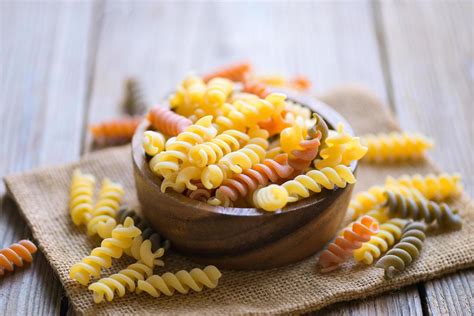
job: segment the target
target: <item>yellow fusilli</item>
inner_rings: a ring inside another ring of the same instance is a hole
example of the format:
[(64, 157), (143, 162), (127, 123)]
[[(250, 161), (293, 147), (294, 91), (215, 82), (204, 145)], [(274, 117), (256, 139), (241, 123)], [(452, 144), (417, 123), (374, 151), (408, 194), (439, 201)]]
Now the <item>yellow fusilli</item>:
[(87, 224), (92, 217), (93, 203), (93, 195), (95, 183), (95, 177), (89, 174), (83, 174), (79, 169), (75, 169), (73, 173), (71, 184), (70, 193), (69, 209), (72, 220), (75, 225)]
[(401, 185), (416, 189), (427, 199), (440, 201), (459, 196), (463, 190), (463, 188), (460, 175), (456, 173), (452, 174), (443, 173), (439, 175), (435, 175), (431, 174), (424, 176), (419, 175), (419, 174), (411, 176), (405, 175), (398, 178), (388, 177), (386, 181), (386, 185)]
[(156, 155), (165, 149), (165, 141), (166, 143), (165, 137), (161, 133), (154, 131), (147, 131), (144, 133), (143, 142), (143, 147), (146, 154), (150, 156), (154, 156)]
[(204, 99), (204, 95), (206, 91), (206, 85), (202, 79), (194, 75), (188, 75), (178, 87), (174, 95), (170, 99), (170, 107), (175, 110), (179, 114), (188, 117), (194, 114), (196, 109), (202, 104)]
[(348, 165), (353, 161), (361, 159), (367, 153), (367, 147), (361, 145), (359, 137), (355, 137), (350, 135), (344, 131), (344, 126), (341, 122), (337, 127), (337, 132), (331, 130), (330, 133), (324, 142), (325, 146), (320, 152), (321, 159), (314, 160), (316, 169), (321, 169), (327, 167), (334, 167), (341, 164)]
[(433, 146), (433, 141), (419, 134), (411, 134), (405, 133), (394, 132), (387, 134), (369, 134), (362, 137), (362, 143), (369, 148), (364, 158), (364, 160), (376, 162), (386, 162), (408, 160), (416, 160), (424, 158), (425, 152)]
[(130, 247), (134, 238), (141, 234), (141, 230), (134, 226), (133, 219), (128, 218), (124, 221), (124, 225), (117, 225), (112, 231), (112, 237), (103, 240), (100, 247), (93, 249), (90, 255), (82, 259), (82, 261), (72, 266), (70, 270), (70, 278), (84, 285), (88, 284), (91, 277), (99, 277), (102, 268), (109, 268), (112, 262), (112, 258), (116, 259), (121, 257), (125, 249)]
[(111, 236), (111, 233), (117, 224), (115, 218), (120, 207), (121, 200), (124, 194), (123, 186), (118, 183), (113, 182), (109, 179), (105, 178), (102, 183), (102, 186), (99, 194), (97, 203), (92, 211), (92, 217), (87, 225), (87, 231), (89, 235), (93, 235), (97, 234), (102, 238), (107, 238)]
[(163, 293), (164, 295), (171, 296), (177, 291), (182, 294), (187, 294), (191, 289), (197, 292), (201, 292), (205, 286), (212, 289), (216, 287), (220, 278), (222, 275), (220, 271), (214, 266), (206, 266), (203, 270), (196, 268), (190, 271), (190, 272), (182, 270), (174, 274), (169, 272), (162, 275), (154, 275), (146, 279), (146, 281), (140, 280), (138, 282), (138, 286), (136, 292), (139, 293), (143, 291), (154, 297), (159, 297)]
[(153, 274), (153, 269), (142, 263), (138, 262), (130, 265), (128, 267), (109, 277), (100, 279), (100, 280), (91, 284), (88, 289), (92, 291), (95, 303), (100, 303), (104, 300), (104, 296), (107, 301), (111, 301), (114, 299), (115, 293), (120, 297), (124, 296), (127, 290), (134, 293), (138, 280), (144, 280)]

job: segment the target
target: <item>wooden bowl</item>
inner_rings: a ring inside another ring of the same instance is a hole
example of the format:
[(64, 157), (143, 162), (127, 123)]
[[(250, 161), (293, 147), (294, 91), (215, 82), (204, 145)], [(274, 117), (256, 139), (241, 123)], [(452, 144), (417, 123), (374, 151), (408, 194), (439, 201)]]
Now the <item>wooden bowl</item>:
[[(199, 201), (192, 200), (181, 194), (173, 192), (162, 193), (160, 189), (161, 179), (150, 171), (142, 146), (143, 133), (149, 128), (149, 123), (146, 119), (136, 131), (132, 143), (132, 155), (137, 192), (144, 216), (154, 228), (171, 241), (173, 249), (178, 251), (195, 261), (205, 264), (213, 264), (223, 268), (247, 270), (273, 268), (299, 261), (313, 254), (324, 247), (334, 236), (346, 212), (352, 191), (353, 185), (331, 190), (325, 190), (321, 193), (288, 205), (280, 212), (266, 212), (251, 208), (215, 207)], [(339, 122), (343, 122), (347, 132), (353, 134), (352, 129), (344, 118), (328, 106), (312, 98), (288, 93), (289, 99), (309, 107), (313, 111), (319, 113), (326, 121), (330, 127), (335, 127)], [(351, 166), (354, 172), (357, 165), (355, 161)]]

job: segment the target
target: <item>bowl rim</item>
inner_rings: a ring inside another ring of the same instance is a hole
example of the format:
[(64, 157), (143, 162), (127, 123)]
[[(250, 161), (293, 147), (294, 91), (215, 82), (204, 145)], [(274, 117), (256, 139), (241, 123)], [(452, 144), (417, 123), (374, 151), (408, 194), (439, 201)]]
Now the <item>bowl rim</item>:
[[(163, 198), (172, 199), (175, 203), (180, 204), (184, 207), (188, 207), (197, 208), (202, 211), (217, 214), (229, 216), (279, 216), (300, 210), (311, 206), (317, 209), (324, 209), (326, 204), (334, 200), (352, 185), (350, 184), (343, 188), (336, 188), (332, 190), (325, 189), (320, 194), (313, 194), (308, 197), (289, 204), (280, 210), (273, 212), (264, 211), (256, 208), (242, 208), (234, 207), (214, 206), (202, 201), (193, 200), (183, 194), (173, 191), (161, 192), (161, 179), (150, 170), (142, 144), (143, 133), (149, 129), (150, 123), (145, 116), (144, 120), (140, 123), (135, 132), (132, 141), (131, 151), (132, 157), (132, 162), (136, 171), (142, 173), (142, 177)], [(325, 103), (311, 95), (278, 89), (271, 92), (283, 93), (287, 95), (287, 99), (306, 107), (322, 116), (326, 123), (334, 130), (337, 124), (343, 123), (345, 132), (353, 136), (355, 135), (353, 129), (349, 123), (341, 114)], [(358, 161), (352, 161), (349, 166), (354, 174), (358, 166)]]

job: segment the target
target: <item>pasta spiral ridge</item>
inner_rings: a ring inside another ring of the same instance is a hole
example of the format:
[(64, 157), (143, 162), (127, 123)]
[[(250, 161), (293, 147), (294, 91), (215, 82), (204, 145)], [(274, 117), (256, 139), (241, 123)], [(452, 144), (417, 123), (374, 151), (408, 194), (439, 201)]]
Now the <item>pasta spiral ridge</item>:
[(378, 233), (379, 228), (376, 220), (368, 216), (363, 216), (358, 222), (353, 223), (351, 227), (345, 229), (342, 235), (336, 237), (335, 241), (329, 244), (326, 250), (321, 253), (318, 263), (321, 267), (321, 272), (329, 272), (338, 268), (340, 264), (344, 262), (348, 257), (352, 255), (353, 251), (361, 247), (363, 243), (369, 241), (370, 237)]
[(216, 190), (211, 189), (207, 189), (203, 184), (199, 182), (200, 183), (196, 183), (197, 190), (187, 190), (185, 195), (191, 199), (192, 199), (203, 202), (207, 202), (214, 194)]
[(206, 104), (204, 104), (204, 96), (207, 88), (205, 82), (199, 77), (192, 74), (187, 76), (177, 88), (175, 93), (169, 98), (170, 107), (176, 111), (176, 113), (183, 116), (191, 119), (191, 121), (195, 121), (190, 117), (194, 116), (197, 117), (197, 116), (201, 117), (205, 115), (202, 106)]
[[(293, 125), (292, 122), (288, 121), (284, 116), (284, 111), (286, 106), (286, 102), (287, 96), (281, 93), (270, 93), (265, 97), (265, 101), (268, 101), (273, 107), (273, 111), (269, 119), (260, 120), (259, 125), (262, 128), (268, 131), (271, 136), (282, 132), (286, 128), (288, 128)], [(302, 124), (294, 124), (294, 127), (298, 127)]]
[(142, 143), (143, 147), (144, 150), (147, 155), (152, 157), (164, 150), (166, 141), (164, 135), (159, 132), (153, 131), (146, 131), (144, 134)]
[(143, 91), (138, 81), (133, 78), (128, 78), (125, 83), (125, 96), (122, 105), (124, 112), (130, 115), (143, 115), (146, 111), (147, 106), (145, 100)]
[(404, 218), (410, 218), (416, 220), (423, 220), (428, 224), (433, 223), (435, 220), (439, 226), (455, 229), (460, 229), (462, 225), (462, 218), (457, 214), (457, 210), (453, 210), (445, 203), (437, 203), (432, 201), (422, 200), (416, 200), (412, 198), (403, 196), (403, 195), (386, 190), (385, 195), (387, 199), (385, 206), (387, 206), (392, 215)]
[(233, 81), (237, 82), (241, 82), (245, 81), (245, 80), (252, 68), (251, 64), (247, 62), (241, 62), (239, 63), (223, 66), (215, 71), (214, 71), (203, 76), (203, 81), (207, 82), (216, 77), (226, 78)]
[(239, 149), (243, 145), (249, 141), (249, 136), (242, 132), (235, 130), (227, 130), (220, 134), (210, 141), (194, 146), (189, 152), (189, 157), (190, 163), (202, 168), (210, 164), (213, 164), (217, 162), (224, 156)]
[(199, 144), (214, 138), (217, 133), (216, 129), (212, 125), (212, 116), (205, 116), (197, 121), (196, 123), (188, 127), (176, 137), (176, 140), (170, 143), (166, 150), (159, 153), (150, 160), (150, 166), (154, 172), (165, 177), (169, 176), (173, 172), (178, 171), (181, 164), (188, 159), (188, 152), (194, 145)]
[(309, 168), (312, 162), (317, 156), (320, 144), (320, 140), (321, 135), (319, 130), (317, 136), (313, 138), (308, 140), (304, 140), (299, 143), (299, 147), (302, 149), (292, 150), (292, 157), (289, 161), (290, 166), (294, 168), (296, 171), (300, 172), (305, 170)]
[(397, 185), (390, 183), (384, 186), (378, 185), (370, 187), (367, 191), (364, 191), (357, 194), (352, 198), (349, 204), (349, 208), (348, 208), (352, 215), (352, 219), (355, 219), (370, 211), (374, 209), (380, 208), (386, 201), (385, 191), (389, 190), (403, 195), (404, 196), (411, 197), (417, 199), (424, 199), (423, 195), (415, 188), (402, 185)]
[(90, 131), (92, 134), (94, 141), (94, 143), (100, 146), (113, 145), (117, 145), (127, 143), (132, 139), (135, 131), (142, 119), (142, 117), (132, 116), (122, 118), (110, 120), (95, 124), (90, 125)]
[(393, 132), (388, 134), (369, 134), (362, 137), (362, 142), (368, 149), (367, 153), (364, 157), (364, 160), (380, 163), (381, 162), (387, 162), (409, 160), (416, 160), (423, 159), (426, 151), (433, 146), (433, 141), (419, 134), (411, 134), (405, 133)]
[(339, 165), (332, 168), (328, 167), (318, 170), (314, 169), (307, 172), (306, 174), (297, 176), (297, 177), (282, 184), (282, 186), (288, 193), (288, 202), (294, 202), (310, 196), (310, 192), (320, 193), (323, 188), (331, 190), (335, 188), (336, 186), (340, 188), (345, 188), (348, 184), (352, 184), (356, 182), (356, 180), (351, 168), (344, 165)]
[(139, 280), (138, 282), (137, 293), (143, 292), (143, 291), (154, 297), (158, 297), (162, 294), (169, 296), (173, 295), (177, 291), (182, 294), (187, 294), (191, 290), (198, 292), (202, 291), (204, 287), (212, 289), (216, 287), (222, 275), (220, 271), (214, 266), (206, 266), (203, 270), (196, 268), (189, 271), (181, 270), (174, 274), (169, 272), (165, 273), (161, 276), (157, 275), (153, 275), (145, 280), (147, 281)]
[(88, 284), (91, 277), (99, 277), (102, 268), (109, 268), (112, 263), (112, 258), (116, 259), (121, 257), (125, 249), (130, 247), (134, 237), (138, 236), (141, 232), (140, 229), (134, 226), (133, 219), (127, 218), (122, 225), (117, 225), (112, 231), (112, 237), (104, 239), (101, 243), (101, 246), (93, 249), (90, 255), (84, 258), (80, 262), (73, 265), (70, 270), (70, 275), (71, 279), (75, 280), (84, 285)]
[(159, 259), (163, 256), (166, 251), (170, 248), (170, 244), (169, 240), (163, 240), (162, 236), (157, 232), (144, 220), (134, 211), (132, 209), (122, 208), (118, 214), (119, 221), (123, 223), (128, 216), (133, 219), (136, 227), (141, 230), (141, 235), (134, 237), (130, 248), (125, 249), (125, 252), (130, 256), (150, 267), (157, 266), (162, 266), (164, 265), (163, 261)]
[(206, 90), (204, 96), (204, 103), (207, 110), (207, 114), (214, 114), (216, 108), (218, 108), (224, 104), (232, 93), (234, 89), (234, 85), (229, 79), (221, 78), (213, 78), (208, 82)]
[(406, 175), (400, 177), (396, 179), (391, 177), (387, 177), (386, 184), (397, 185), (402, 185), (416, 189), (424, 195), (426, 199), (440, 201), (459, 196), (463, 190), (463, 188), (460, 175), (456, 173), (452, 174), (443, 173), (438, 175), (429, 174), (425, 176), (417, 175), (410, 176)]
[(95, 303), (101, 303), (105, 299), (108, 301), (112, 301), (117, 294), (120, 298), (126, 294), (127, 290), (130, 292), (135, 292), (138, 280), (144, 280), (153, 274), (153, 269), (150, 267), (140, 262), (136, 262), (128, 266), (124, 269), (108, 277), (99, 280), (89, 285), (88, 289), (93, 292), (93, 298)]
[(169, 109), (159, 106), (155, 106), (148, 112), (147, 118), (150, 122), (153, 128), (162, 132), (170, 136), (175, 136), (184, 131), (188, 127), (192, 125), (192, 121), (185, 117), (175, 113)]
[(244, 92), (253, 94), (261, 98), (264, 98), (270, 93), (267, 86), (264, 82), (253, 80), (246, 80), (243, 85), (243, 87), (242, 91)]
[(93, 203), (93, 195), (95, 184), (95, 177), (89, 174), (83, 174), (79, 169), (75, 169), (73, 173), (71, 184), (69, 208), (71, 217), (75, 225), (87, 224), (92, 217)]
[(409, 222), (403, 219), (397, 218), (393, 218), (384, 223), (379, 226), (379, 231), (376, 235), (372, 236), (370, 240), (362, 245), (362, 247), (354, 251), (353, 255), (355, 260), (359, 262), (362, 262), (368, 265), (372, 264), (374, 260), (380, 257), (382, 253), (386, 252), (394, 243), (400, 239), (404, 226)]
[(376, 263), (376, 267), (384, 269), (385, 271), (384, 275), (386, 279), (391, 279), (398, 273), (406, 269), (406, 267), (419, 257), (425, 237), (426, 226), (422, 223), (416, 222), (412, 222), (405, 226), (400, 241), (390, 250)]
[(5, 271), (13, 271), (15, 267), (22, 267), (24, 264), (24, 262), (32, 262), (33, 259), (32, 254), (37, 253), (37, 248), (34, 243), (28, 240), (22, 240), (13, 244), (6, 248), (0, 249), (0, 276), (4, 275)]
[(107, 238), (111, 237), (111, 232), (117, 225), (115, 218), (120, 207), (121, 200), (125, 192), (122, 186), (118, 183), (113, 182), (109, 179), (105, 178), (102, 183), (101, 189), (99, 193), (98, 200), (92, 211), (92, 216), (87, 225), (87, 231), (88, 235), (93, 235), (97, 234), (102, 238)]
[(243, 173), (234, 175), (233, 177), (225, 180), (221, 186), (217, 189), (215, 198), (210, 201), (210, 204), (217, 205), (229, 206), (240, 197), (244, 197), (255, 191), (260, 186), (265, 186), (269, 183), (276, 183), (287, 178), (293, 174), (294, 170), (288, 163), (288, 154), (281, 154), (272, 159), (266, 159), (261, 163), (257, 164), (251, 168), (244, 171)]

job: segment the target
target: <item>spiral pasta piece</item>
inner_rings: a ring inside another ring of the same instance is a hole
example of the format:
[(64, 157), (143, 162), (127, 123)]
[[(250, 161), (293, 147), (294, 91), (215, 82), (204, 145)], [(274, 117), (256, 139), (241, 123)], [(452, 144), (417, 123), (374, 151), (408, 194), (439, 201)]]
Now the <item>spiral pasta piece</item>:
[(153, 157), (165, 149), (165, 145), (166, 141), (164, 136), (160, 132), (150, 131), (146, 131), (144, 134), (143, 140), (142, 142), (143, 148), (146, 154)]
[(24, 262), (32, 262), (33, 259), (32, 254), (37, 253), (37, 248), (34, 243), (28, 240), (22, 240), (13, 244), (6, 248), (0, 249), (0, 276), (3, 276), (5, 274), (5, 270), (10, 272), (14, 270), (15, 266), (18, 267), (22, 267), (24, 264)]
[(366, 213), (370, 211), (381, 207), (386, 201), (385, 191), (389, 190), (403, 195), (404, 196), (411, 197), (417, 199), (424, 199), (423, 195), (415, 188), (403, 185), (399, 185), (394, 183), (389, 183), (384, 186), (372, 186), (366, 191), (361, 192), (355, 195), (351, 200), (348, 208), (352, 215), (352, 218), (355, 219)]
[(406, 267), (419, 257), (425, 237), (426, 226), (422, 223), (416, 222), (412, 222), (405, 226), (400, 241), (379, 260), (375, 265), (377, 268), (381, 268), (385, 270), (384, 275), (386, 279), (391, 279), (398, 273), (406, 269)]
[(140, 262), (138, 262), (130, 265), (126, 268), (114, 274), (109, 277), (103, 278), (89, 285), (88, 289), (93, 292), (93, 298), (95, 303), (101, 303), (105, 299), (108, 301), (112, 301), (116, 295), (123, 297), (127, 292), (135, 292), (138, 280), (144, 280), (153, 274), (153, 269), (150, 267)]
[(196, 113), (201, 107), (204, 103), (204, 98), (206, 90), (206, 85), (203, 80), (199, 77), (191, 74), (187, 76), (177, 88), (175, 93), (171, 96), (169, 101), (171, 109), (175, 109), (176, 113), (185, 117), (189, 117), (199, 113)]
[(251, 64), (247, 62), (240, 62), (240, 63), (228, 65), (222, 67), (214, 71), (203, 76), (203, 81), (207, 82), (216, 77), (226, 78), (232, 81), (239, 82), (243, 82), (246, 78), (250, 72), (252, 68)]
[(290, 166), (300, 173), (305, 170), (309, 168), (312, 162), (317, 156), (320, 144), (319, 138), (321, 137), (319, 132), (318, 137), (308, 140), (304, 140), (300, 142), (299, 146), (301, 149), (292, 151), (292, 157), (289, 161)]
[(119, 223), (123, 223), (128, 216), (133, 219), (136, 227), (141, 230), (141, 234), (138, 236), (133, 238), (130, 248), (125, 249), (126, 254), (145, 264), (150, 267), (157, 266), (164, 266), (164, 262), (160, 259), (170, 247), (170, 243), (169, 240), (163, 240), (159, 233), (157, 232), (133, 210), (126, 208), (122, 208), (118, 214)]
[(210, 164), (213, 164), (217, 162), (224, 156), (239, 149), (249, 141), (249, 136), (242, 132), (235, 130), (228, 130), (220, 134), (210, 141), (194, 146), (189, 152), (189, 159), (190, 163), (202, 168)]
[(182, 193), (186, 188), (190, 190), (196, 190), (197, 188), (195, 182), (201, 179), (202, 173), (202, 169), (198, 167), (194, 166), (188, 166), (184, 167), (176, 173), (164, 178), (161, 185), (161, 190), (163, 193), (166, 192), (167, 188), (171, 188), (178, 193)]
[(356, 182), (356, 180), (351, 168), (343, 165), (339, 165), (333, 168), (328, 167), (318, 170), (311, 170), (306, 173), (286, 182), (281, 185), (288, 193), (288, 202), (294, 202), (299, 200), (302, 198), (306, 198), (310, 196), (310, 192), (320, 193), (323, 188), (331, 190), (335, 188), (336, 186), (340, 188), (345, 188), (348, 184), (352, 184)]
[(394, 132), (387, 134), (382, 133), (377, 135), (369, 134), (362, 137), (362, 143), (369, 148), (363, 160), (380, 163), (381, 162), (388, 162), (408, 160), (419, 160), (424, 158), (425, 152), (433, 146), (433, 141), (420, 134), (411, 134), (405, 133)]
[(387, 191), (385, 193), (387, 200), (385, 206), (387, 206), (392, 215), (404, 218), (410, 218), (416, 220), (423, 220), (429, 224), (436, 221), (440, 226), (455, 229), (460, 229), (462, 225), (462, 220), (457, 210), (453, 210), (445, 203), (437, 203), (432, 201), (422, 200), (418, 200), (408, 197), (406, 197), (398, 193)]
[(125, 192), (122, 186), (118, 183), (114, 182), (107, 178), (104, 178), (101, 189), (99, 193), (98, 200), (92, 212), (92, 216), (87, 225), (87, 231), (88, 235), (93, 235), (98, 234), (102, 239), (111, 237), (112, 230), (116, 227), (116, 222), (115, 218), (120, 206), (121, 200)]
[(318, 264), (321, 268), (321, 272), (329, 272), (338, 268), (340, 264), (344, 262), (348, 257), (352, 255), (354, 250), (359, 249), (362, 245), (362, 243), (369, 241), (372, 236), (378, 233), (379, 228), (377, 221), (369, 216), (363, 216), (358, 222), (353, 223), (351, 227), (345, 229), (342, 236), (337, 236), (334, 242), (330, 243), (326, 250), (322, 252), (319, 258)]
[(174, 141), (167, 145), (166, 150), (159, 153), (150, 160), (150, 166), (153, 172), (166, 177), (179, 170), (181, 164), (188, 160), (188, 151), (194, 146), (210, 140), (215, 137), (217, 133), (216, 129), (212, 125), (212, 116), (207, 116), (200, 119), (194, 124), (188, 127), (176, 137)]
[(234, 89), (233, 83), (229, 79), (221, 78), (213, 78), (208, 82), (206, 90), (204, 96), (204, 103), (208, 114), (214, 113), (215, 109), (223, 105), (227, 100), (232, 93)]
[(400, 177), (396, 179), (392, 177), (388, 177), (385, 184), (396, 185), (401, 185), (416, 189), (424, 195), (426, 199), (440, 201), (459, 196), (463, 190), (463, 188), (460, 175), (456, 173), (452, 174), (443, 173), (438, 175), (429, 174), (425, 176), (417, 175), (410, 176), (406, 175)]
[(187, 190), (185, 194), (185, 195), (191, 199), (203, 202), (206, 202), (214, 195), (215, 191), (214, 189), (208, 189), (201, 183), (199, 182), (195, 184), (197, 188), (196, 190)]
[(83, 174), (79, 169), (75, 169), (73, 173), (71, 184), (70, 193), (69, 209), (72, 220), (75, 225), (87, 224), (92, 217), (93, 203), (93, 195), (95, 183), (95, 177), (90, 174)]
[[(271, 93), (266, 96), (265, 100), (272, 104), (273, 108), (273, 112), (270, 118), (262, 120), (260, 120), (259, 125), (261, 128), (265, 129), (269, 132), (270, 136), (272, 136), (281, 132), (285, 129), (293, 125), (290, 121), (286, 120), (284, 116), (284, 110), (286, 106), (286, 95), (281, 93)], [(297, 125), (302, 125), (300, 124), (294, 124)]]
[(101, 243), (101, 246), (93, 249), (90, 255), (82, 259), (82, 261), (72, 266), (70, 270), (70, 278), (77, 281), (81, 284), (86, 285), (89, 283), (91, 277), (99, 277), (102, 268), (109, 268), (112, 263), (112, 258), (116, 259), (121, 257), (125, 249), (130, 247), (134, 238), (141, 234), (141, 230), (134, 226), (133, 218), (127, 218), (122, 225), (117, 225), (112, 231), (112, 237), (104, 239)]
[(288, 199), (288, 193), (286, 189), (281, 186), (274, 184), (268, 186), (258, 190), (254, 192), (253, 198), (253, 202), (255, 207), (259, 208), (272, 212), (282, 208), (287, 205)]
[(90, 125), (90, 131), (92, 134), (95, 143), (102, 146), (105, 145), (114, 145), (123, 144), (129, 142), (133, 137), (135, 131), (138, 126), (143, 118), (134, 116), (133, 118), (132, 116), (118, 119), (115, 119), (96, 124)]
[(192, 121), (185, 117), (175, 113), (169, 109), (159, 106), (154, 106), (149, 112), (147, 116), (148, 121), (150, 122), (153, 128), (162, 132), (170, 136), (175, 136), (182, 132), (187, 128), (192, 125)]
[(372, 264), (374, 260), (380, 257), (382, 253), (386, 252), (392, 245), (401, 238), (402, 232), (403, 229), (408, 222), (407, 220), (397, 218), (393, 218), (384, 223), (379, 226), (379, 231), (376, 235), (372, 236), (370, 240), (362, 245), (362, 247), (354, 251), (353, 255), (355, 260), (359, 262), (362, 262), (368, 265)]
[(158, 297), (162, 294), (169, 296), (173, 295), (177, 291), (182, 294), (187, 294), (191, 290), (198, 292), (202, 291), (204, 287), (212, 289), (216, 287), (222, 275), (220, 271), (214, 266), (206, 266), (203, 270), (196, 268), (189, 271), (181, 270), (174, 274), (169, 272), (165, 273), (162, 275), (153, 275), (145, 280), (147, 281), (139, 280), (136, 292), (138, 293), (145, 292), (154, 297)]
[(246, 170), (241, 174), (237, 174), (230, 178), (225, 180), (221, 186), (217, 189), (215, 198), (210, 200), (209, 203), (213, 205), (218, 205), (229, 206), (239, 198), (247, 196), (253, 192), (260, 186), (265, 186), (269, 183), (276, 183), (287, 178), (293, 174), (294, 170), (288, 163), (288, 156), (285, 154), (281, 154), (272, 159), (266, 159), (261, 163), (257, 164), (251, 168)]
[(344, 126), (341, 122), (337, 127), (337, 132), (329, 133), (328, 137), (325, 140), (325, 146), (320, 152), (321, 159), (315, 160), (315, 168), (320, 169), (327, 167), (333, 167), (340, 164), (348, 165), (353, 161), (361, 159), (367, 153), (367, 147), (361, 145), (359, 137), (353, 137), (344, 131)]
[(147, 106), (145, 100), (143, 91), (138, 81), (133, 78), (128, 78), (125, 83), (125, 96), (122, 105), (124, 112), (131, 116), (136, 115), (143, 115), (146, 111)]

